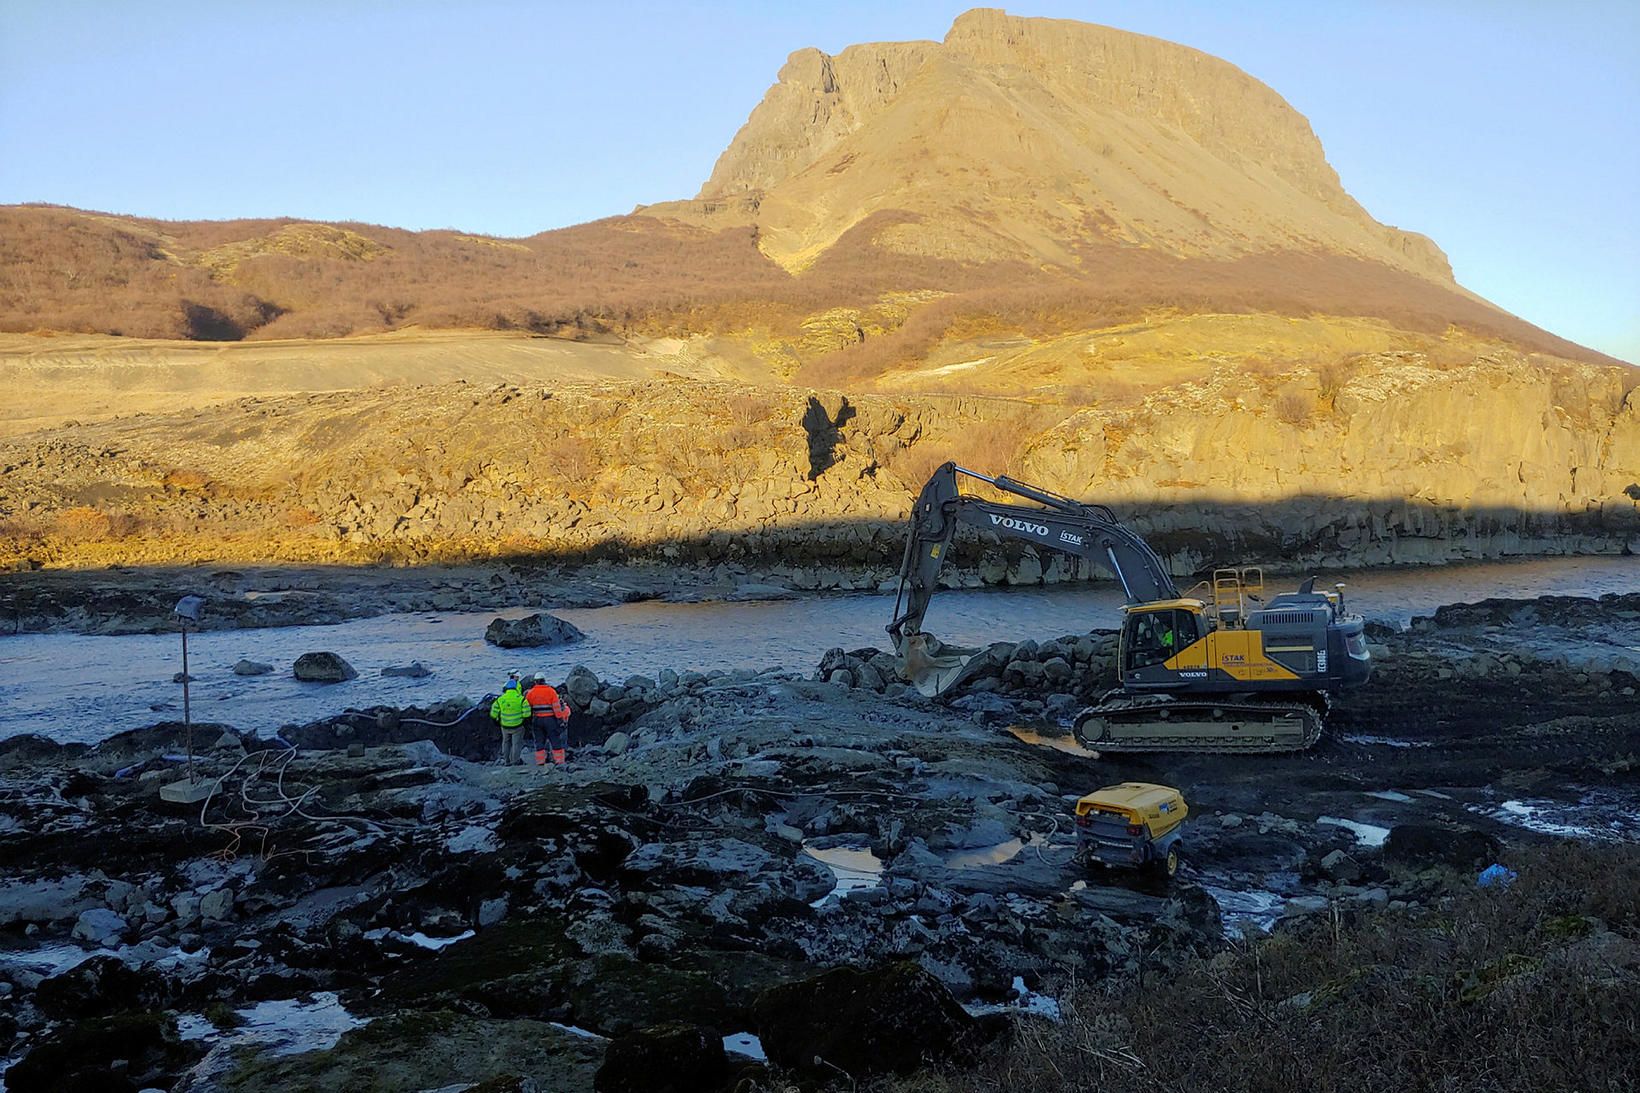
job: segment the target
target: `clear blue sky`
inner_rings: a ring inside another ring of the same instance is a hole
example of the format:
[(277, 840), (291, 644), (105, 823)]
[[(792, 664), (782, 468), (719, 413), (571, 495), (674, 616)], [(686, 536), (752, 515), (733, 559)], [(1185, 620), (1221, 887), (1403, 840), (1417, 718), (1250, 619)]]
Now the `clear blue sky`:
[[(873, 2), (668, 4), (217, 0), (211, 3), (66, 0), (0, 0), (0, 202), (42, 201), (174, 219), (283, 215), (524, 235), (694, 193), (790, 51), (809, 44), (834, 52), (856, 41), (942, 37), (962, 4)], [(1016, 14), (1079, 18), (1186, 43), (1229, 60), (1271, 85), (1310, 119), (1347, 188), (1380, 220), (1431, 235), (1449, 254), (1461, 283), (1548, 330), (1640, 363), (1640, 4), (1632, 0), (1555, 4), (1521, 0), (1352, 4), (1037, 0)]]

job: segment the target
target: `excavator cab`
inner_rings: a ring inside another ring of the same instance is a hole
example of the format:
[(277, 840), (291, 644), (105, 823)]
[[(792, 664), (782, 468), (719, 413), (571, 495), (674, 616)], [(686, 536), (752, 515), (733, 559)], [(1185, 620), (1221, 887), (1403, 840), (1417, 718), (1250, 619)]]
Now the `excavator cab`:
[(1196, 644), (1208, 631), (1203, 603), (1193, 600), (1176, 600), (1128, 608), (1119, 639), (1119, 658), (1124, 675), (1167, 662), (1181, 651)]

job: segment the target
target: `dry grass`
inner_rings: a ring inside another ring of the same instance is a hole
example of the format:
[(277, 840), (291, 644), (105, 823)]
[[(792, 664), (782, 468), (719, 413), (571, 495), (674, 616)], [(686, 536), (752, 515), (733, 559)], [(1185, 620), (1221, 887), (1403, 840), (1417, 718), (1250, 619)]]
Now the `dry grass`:
[[(878, 233), (906, 219), (906, 214), (878, 213), (851, 230), (808, 271), (794, 277), (761, 254), (752, 228), (712, 232), (640, 216), (612, 218), (505, 243), (444, 231), (415, 233), (360, 224), (317, 226), (288, 221), (171, 222), (105, 217), (52, 206), (0, 207), (0, 331), (55, 330), (203, 340), (332, 337), (416, 326), (526, 331), (568, 338), (595, 338), (622, 331), (719, 332), (760, 327), (798, 340), (802, 318), (841, 305), (871, 310), (886, 293), (945, 293), (858, 344), (806, 361), (798, 379), (814, 386), (833, 386), (913, 366), (944, 339), (1007, 331), (1042, 337), (1134, 320), (1150, 309), (1381, 317), (1406, 330), (1440, 334), (1455, 326), (1561, 355), (1593, 360), (1589, 352), (1433, 283), (1382, 265), (1327, 255), (1278, 253), (1227, 261), (1187, 260), (1110, 244), (1083, 247), (1075, 271), (1050, 271), (1013, 261), (971, 265), (886, 252), (870, 243)], [(316, 233), (348, 244), (294, 247), (288, 241)]]
[(1026, 1024), (1008, 1049), (972, 1073), (927, 1073), (875, 1087), (882, 1093), (991, 1093), (1035, 1089), (1096, 1089), (1110, 1093), (1263, 1093), (1270, 1090), (1364, 1093), (1438, 1088), (1456, 1093), (1633, 1090), (1640, 1051), (1640, 974), (1622, 964), (1640, 937), (1640, 846), (1565, 843), (1511, 852), (1521, 880), (1508, 890), (1477, 889), (1469, 876), (1458, 877), (1420, 913), (1348, 912), (1229, 949), (1213, 959), (1191, 958), (1176, 972), (1150, 974), (1144, 982), (1088, 983), (1074, 989), (1063, 1025)]

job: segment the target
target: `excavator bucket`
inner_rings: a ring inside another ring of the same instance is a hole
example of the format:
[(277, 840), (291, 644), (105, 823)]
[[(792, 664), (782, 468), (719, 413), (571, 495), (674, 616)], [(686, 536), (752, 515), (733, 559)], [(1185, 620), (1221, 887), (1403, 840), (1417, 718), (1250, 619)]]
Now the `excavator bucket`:
[(936, 697), (947, 692), (965, 680), (977, 666), (972, 663), (983, 650), (945, 645), (930, 634), (916, 633), (904, 637), (898, 643), (898, 674), (926, 697)]

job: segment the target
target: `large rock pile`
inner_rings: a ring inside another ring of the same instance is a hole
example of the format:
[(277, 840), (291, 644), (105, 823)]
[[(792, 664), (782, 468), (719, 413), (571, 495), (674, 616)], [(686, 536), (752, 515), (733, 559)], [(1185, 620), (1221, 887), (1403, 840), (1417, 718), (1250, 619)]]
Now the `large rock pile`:
[[(1081, 635), (1067, 635), (1048, 641), (997, 642), (983, 649), (970, 661), (961, 683), (950, 692), (970, 709), (982, 711), (989, 707), (985, 700), (976, 697), (993, 693), (1020, 700), (1008, 707), (1032, 713), (1077, 703), (1115, 685), (1116, 633), (1092, 632)], [(871, 647), (848, 651), (833, 647), (823, 657), (813, 679), (898, 696), (906, 695), (910, 689), (892, 652)]]

